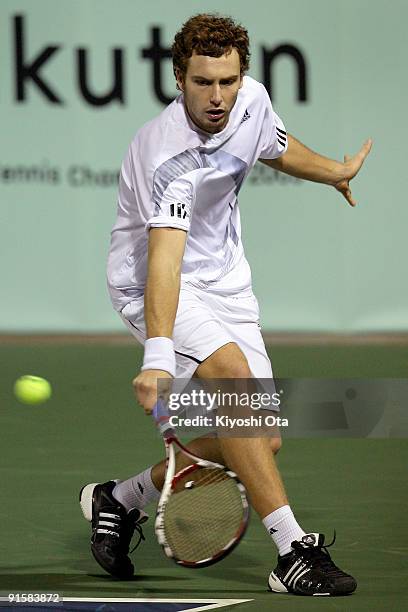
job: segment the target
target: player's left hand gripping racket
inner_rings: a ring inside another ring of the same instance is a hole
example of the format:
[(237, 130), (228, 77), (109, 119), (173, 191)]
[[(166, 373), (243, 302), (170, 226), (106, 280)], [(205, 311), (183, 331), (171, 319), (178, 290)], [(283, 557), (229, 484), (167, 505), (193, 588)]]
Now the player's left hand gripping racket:
[[(166, 555), (181, 565), (192, 568), (207, 566), (219, 561), (232, 551), (244, 535), (249, 519), (249, 505), (244, 487), (235, 474), (223, 465), (202, 459), (189, 451), (178, 439), (169, 421), (169, 415), (163, 402), (159, 401), (153, 410), (153, 415), (164, 440), (166, 451), (167, 466), (165, 480), (157, 510), (155, 529), (158, 540), (162, 546)], [(193, 462), (175, 474), (175, 446)]]

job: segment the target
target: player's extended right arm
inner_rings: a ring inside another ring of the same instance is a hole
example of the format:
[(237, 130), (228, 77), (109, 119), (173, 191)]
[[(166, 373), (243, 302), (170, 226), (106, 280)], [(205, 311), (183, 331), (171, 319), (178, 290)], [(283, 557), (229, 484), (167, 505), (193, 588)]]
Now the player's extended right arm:
[(136, 396), (146, 413), (150, 413), (157, 399), (157, 378), (166, 378), (170, 380), (175, 374), (175, 358), (172, 337), (179, 298), (181, 267), (187, 235), (183, 230), (167, 227), (150, 229), (148, 248), (148, 267), (144, 303), (144, 309), (147, 339), (145, 345), (144, 361), (141, 372), (133, 381)]

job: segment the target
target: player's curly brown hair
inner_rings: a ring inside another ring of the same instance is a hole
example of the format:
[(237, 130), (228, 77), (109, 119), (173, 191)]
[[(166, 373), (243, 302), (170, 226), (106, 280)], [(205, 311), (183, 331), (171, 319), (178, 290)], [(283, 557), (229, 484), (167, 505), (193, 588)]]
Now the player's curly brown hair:
[(194, 50), (198, 55), (206, 55), (214, 57), (219, 57), (235, 48), (239, 54), (241, 74), (242, 75), (248, 70), (250, 54), (248, 33), (244, 27), (234, 22), (231, 17), (226, 17), (215, 14), (203, 14), (194, 15), (184, 23), (180, 31), (176, 33), (172, 48), (173, 69), (176, 77), (178, 71), (183, 79), (187, 70), (187, 61), (192, 55)]

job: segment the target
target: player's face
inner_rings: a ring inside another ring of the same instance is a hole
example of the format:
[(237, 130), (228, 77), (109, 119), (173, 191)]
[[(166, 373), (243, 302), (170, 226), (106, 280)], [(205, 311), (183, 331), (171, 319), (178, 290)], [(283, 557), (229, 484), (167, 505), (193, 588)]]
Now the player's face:
[(180, 88), (184, 93), (185, 105), (191, 119), (198, 127), (207, 132), (212, 133), (220, 132), (227, 125), (230, 113), (236, 101), (239, 89), (242, 85), (242, 78), (240, 72), (240, 63), (238, 51), (234, 47), (231, 52), (218, 58), (214, 57), (193, 54), (189, 61), (184, 79), (178, 78), (177, 81)]

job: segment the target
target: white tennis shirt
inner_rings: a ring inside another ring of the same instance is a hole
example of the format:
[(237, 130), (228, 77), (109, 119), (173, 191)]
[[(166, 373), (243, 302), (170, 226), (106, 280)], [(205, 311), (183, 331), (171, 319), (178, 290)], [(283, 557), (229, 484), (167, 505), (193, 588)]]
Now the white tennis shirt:
[(111, 243), (108, 261), (108, 286), (114, 308), (120, 312), (129, 302), (143, 295), (147, 273), (147, 253), (148, 231), (150, 227), (171, 227), (185, 230), (188, 234), (182, 265), (181, 284), (223, 294), (231, 294), (251, 290), (251, 272), (243, 250), (237, 195), (243, 182), (258, 158), (273, 159), (283, 154), (287, 147), (287, 135), (282, 121), (274, 111), (264, 86), (249, 76), (245, 76), (227, 125), (221, 132), (212, 135), (202, 131), (191, 121), (185, 108), (183, 95), (179, 95), (162, 113), (139, 130), (133, 140), (122, 165), (119, 184), (117, 218), (111, 234)]

